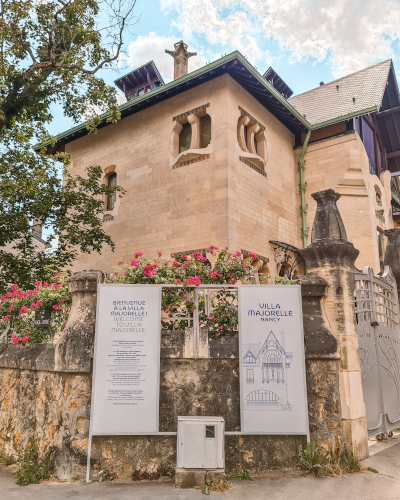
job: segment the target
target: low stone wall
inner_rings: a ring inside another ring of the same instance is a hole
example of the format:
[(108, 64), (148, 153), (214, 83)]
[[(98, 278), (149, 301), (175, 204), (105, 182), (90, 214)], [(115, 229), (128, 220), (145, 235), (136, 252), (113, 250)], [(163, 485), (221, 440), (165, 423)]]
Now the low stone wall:
[[(55, 371), (55, 346), (34, 345), (27, 347), (11, 346), (0, 355), (0, 448), (2, 453), (16, 457), (19, 447), (24, 447), (30, 435), (29, 421), (36, 420), (36, 434), (42, 454), (54, 447), (56, 451), (55, 475), (62, 480), (74, 476), (84, 477), (85, 472), (89, 425), (90, 409), (91, 378), (89, 373), (68, 373)], [(201, 339), (208, 341), (208, 358), (198, 359), (180, 357), (191, 347), (191, 331), (162, 331), (160, 398), (160, 432), (176, 432), (178, 415), (212, 415), (225, 417), (226, 431), (240, 431), (240, 410), (238, 340), (237, 336), (222, 339), (222, 341), (208, 340), (206, 331), (202, 331)], [(92, 469), (94, 474), (101, 469), (110, 471), (120, 477), (131, 477), (135, 479), (157, 479), (161, 472), (174, 471), (176, 459), (176, 436), (97, 436), (93, 438), (92, 457)], [(225, 440), (226, 466), (228, 472), (244, 467), (254, 471), (273, 468), (297, 467), (296, 455), (299, 444), (306, 444), (305, 436), (250, 436), (228, 435)], [(203, 344), (203, 356), (207, 349)]]
[[(74, 476), (85, 477), (90, 411), (91, 379), (96, 296), (98, 276), (94, 273), (79, 273), (71, 278), (69, 285), (73, 300), (68, 324), (57, 345), (0, 346), (0, 453), (16, 457), (19, 450), (24, 448), (32, 431), (29, 424), (35, 421), (35, 432), (42, 455), (54, 447), (56, 452), (55, 475), (63, 480)], [(209, 339), (207, 329), (200, 329), (199, 360), (193, 357), (194, 337), (192, 328), (177, 331), (163, 331), (161, 337), (159, 432), (177, 432), (177, 416), (223, 416), (227, 433), (237, 433), (240, 429), (239, 347), (238, 335), (217, 339)], [(302, 288), (306, 353), (307, 385), (311, 439), (333, 452), (337, 451), (342, 439), (342, 429), (339, 387), (337, 342), (330, 331), (322, 305), (327, 283), (319, 278), (311, 278)], [(174, 469), (176, 460), (176, 435), (160, 436), (94, 436), (92, 446), (91, 465), (94, 476), (101, 469), (113, 472), (116, 476), (138, 479), (151, 479)], [(226, 435), (225, 442), (226, 468), (228, 472), (244, 467), (254, 472), (264, 469), (296, 467), (298, 444), (306, 444), (306, 436), (243, 436), (237, 435)]]
[[(40, 365), (40, 357), (44, 355), (54, 363), (54, 347), (34, 346), (26, 347), (10, 346), (0, 357), (0, 453), (17, 458), (19, 450), (24, 449), (32, 431), (31, 425), (34, 421), (35, 435), (38, 441), (40, 452), (44, 454), (53, 448), (57, 449), (56, 458), (56, 472), (58, 477), (64, 479), (83, 474), (88, 440), (90, 410), (91, 378), (88, 374), (71, 374), (51, 371), (51, 362), (47, 365), (48, 370), (36, 369), (36, 365)], [(18, 362), (21, 364), (21, 368), (10, 367)]]

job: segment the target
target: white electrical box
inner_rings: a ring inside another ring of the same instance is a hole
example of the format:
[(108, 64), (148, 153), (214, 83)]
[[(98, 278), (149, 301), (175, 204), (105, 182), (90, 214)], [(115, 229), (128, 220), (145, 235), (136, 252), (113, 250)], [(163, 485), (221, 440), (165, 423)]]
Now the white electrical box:
[(178, 417), (177, 446), (177, 467), (191, 469), (222, 469), (225, 467), (224, 448), (224, 419), (221, 417), (192, 417)]

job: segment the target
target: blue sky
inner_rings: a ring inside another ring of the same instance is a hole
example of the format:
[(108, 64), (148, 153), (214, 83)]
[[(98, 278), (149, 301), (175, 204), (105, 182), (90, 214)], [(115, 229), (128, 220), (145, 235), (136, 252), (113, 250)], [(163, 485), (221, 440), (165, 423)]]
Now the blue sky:
[[(125, 52), (119, 68), (108, 71), (102, 71), (101, 76), (110, 84), (121, 75), (153, 59), (167, 83), (173, 77), (173, 59), (164, 52), (165, 48), (173, 49), (173, 43), (182, 39), (189, 45), (189, 50), (198, 52), (198, 56), (189, 60), (189, 72), (237, 48), (262, 73), (271, 65), (293, 90), (297, 94), (318, 86), (320, 81), (328, 82), (362, 68), (388, 58), (393, 59), (396, 70), (400, 75), (400, 0), (177, 0), (137, 0), (135, 12), (139, 22), (126, 34)], [(54, 107), (54, 119), (49, 128), (54, 136), (75, 124), (65, 118), (60, 107)]]

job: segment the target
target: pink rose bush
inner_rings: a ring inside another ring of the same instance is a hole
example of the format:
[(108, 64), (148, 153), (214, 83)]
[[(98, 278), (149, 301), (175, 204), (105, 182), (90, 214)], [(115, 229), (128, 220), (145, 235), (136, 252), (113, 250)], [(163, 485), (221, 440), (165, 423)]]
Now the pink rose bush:
[[(69, 293), (65, 282), (66, 276), (58, 272), (51, 283), (36, 281), (32, 290), (22, 291), (17, 284), (13, 284), (7, 292), (0, 297), (0, 335), (6, 329), (10, 327), (12, 334), (12, 343), (16, 345), (21, 342), (24, 345), (32, 343), (46, 343), (50, 341), (51, 335), (63, 330), (68, 317), (71, 301), (71, 297)], [(44, 328), (38, 328), (34, 326), (35, 313), (51, 308), (52, 313), (51, 318), (51, 326)]]
[[(244, 255), (240, 252), (229, 252), (224, 249), (220, 250), (215, 246), (210, 246), (209, 253), (215, 258), (213, 267), (202, 252), (195, 252), (178, 256), (174, 254), (169, 258), (163, 258), (160, 251), (157, 259), (145, 259), (142, 252), (136, 252), (130, 264), (119, 264), (115, 269), (115, 273), (107, 275), (106, 282), (115, 283), (178, 285), (178, 287), (163, 288), (162, 305), (163, 312), (162, 325), (164, 329), (177, 329), (185, 328), (189, 323), (182, 318), (192, 318), (195, 306), (193, 300), (193, 289), (203, 284), (226, 284), (249, 283), (256, 277), (251, 263), (255, 258), (255, 254), (250, 255)], [(213, 300), (213, 307), (219, 307), (210, 317), (205, 316), (205, 306), (202, 288), (199, 293), (199, 326), (209, 328), (210, 334), (216, 338), (227, 335), (232, 335), (237, 329), (237, 323), (238, 319), (236, 298), (230, 289), (221, 287)]]

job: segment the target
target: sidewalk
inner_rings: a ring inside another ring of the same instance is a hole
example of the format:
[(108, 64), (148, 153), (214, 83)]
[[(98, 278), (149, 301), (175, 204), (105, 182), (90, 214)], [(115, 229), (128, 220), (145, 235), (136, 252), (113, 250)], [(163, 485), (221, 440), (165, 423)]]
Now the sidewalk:
[(233, 488), (222, 494), (211, 492), (209, 497), (203, 496), (199, 490), (175, 490), (172, 482), (145, 482), (125, 484), (114, 484), (107, 481), (101, 483), (93, 482), (88, 484), (83, 482), (65, 483), (51, 483), (21, 487), (16, 485), (12, 475), (0, 471), (0, 500), (65, 500), (73, 498), (88, 500), (150, 500), (154, 499), (167, 500), (185, 500), (209, 498), (224, 500), (242, 500), (247, 497), (256, 500), (320, 500), (324, 498), (335, 500), (400, 500), (400, 434), (387, 442), (380, 442), (370, 447), (370, 458), (364, 460), (363, 464), (378, 470), (378, 474), (369, 471), (340, 477), (317, 478), (313, 477), (255, 477), (255, 482), (232, 480)]

